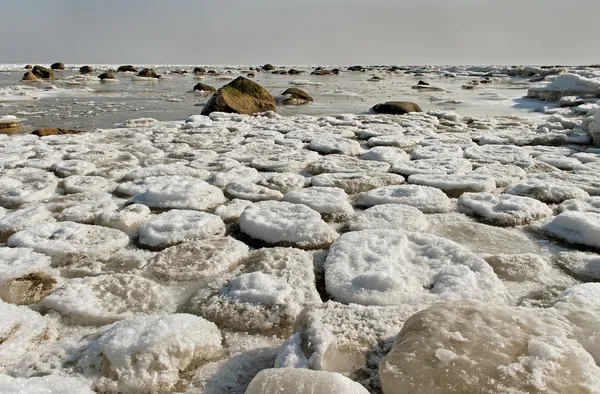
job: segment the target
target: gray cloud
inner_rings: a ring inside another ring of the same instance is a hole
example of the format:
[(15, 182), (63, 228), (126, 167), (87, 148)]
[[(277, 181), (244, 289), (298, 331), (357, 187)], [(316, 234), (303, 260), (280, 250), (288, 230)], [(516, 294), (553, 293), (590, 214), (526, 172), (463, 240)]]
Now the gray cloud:
[(600, 3), (596, 0), (374, 0), (279, 0), (203, 0), (160, 1), (156, 0), (105, 0), (101, 2), (75, 0), (33, 1), (2, 0), (3, 22), (0, 26), (2, 62), (133, 63), (251, 64), (270, 62), (280, 64), (556, 64), (598, 63), (597, 38)]

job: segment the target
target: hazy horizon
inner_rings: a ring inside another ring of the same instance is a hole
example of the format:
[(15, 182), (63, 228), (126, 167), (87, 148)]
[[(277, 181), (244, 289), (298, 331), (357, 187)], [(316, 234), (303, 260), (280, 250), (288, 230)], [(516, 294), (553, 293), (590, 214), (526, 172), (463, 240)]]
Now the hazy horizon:
[(600, 52), (592, 50), (597, 46), (597, 17), (600, 13), (600, 3), (596, 0), (573, 0), (567, 3), (556, 0), (320, 0), (257, 0), (253, 2), (237, 0), (179, 0), (166, 4), (158, 0), (131, 0), (124, 4), (116, 0), (106, 0), (102, 3), (67, 0), (32, 0), (28, 1), (4, 0), (2, 7), (5, 17), (0, 32), (4, 38), (0, 44), (0, 63), (61, 62), (68, 64), (224, 64), (255, 65), (270, 63), (278, 65), (355, 64), (381, 65), (548, 64), (580, 65), (600, 63)]

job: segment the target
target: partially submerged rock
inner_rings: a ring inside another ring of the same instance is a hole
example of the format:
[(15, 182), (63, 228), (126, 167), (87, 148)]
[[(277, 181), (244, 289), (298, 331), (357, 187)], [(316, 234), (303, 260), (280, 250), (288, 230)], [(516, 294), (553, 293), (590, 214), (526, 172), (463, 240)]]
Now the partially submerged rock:
[(297, 88), (288, 88), (281, 94), (284, 98), (282, 102), (286, 104), (296, 105), (303, 104), (314, 101), (312, 97), (302, 90)]
[(154, 69), (150, 68), (144, 68), (139, 72), (137, 76), (139, 77), (152, 78), (158, 78), (161, 76), (157, 75), (157, 74)]
[(207, 93), (211, 93), (217, 91), (215, 90), (217, 89), (212, 86), (205, 84), (201, 83), (197, 83), (192, 90)]
[(32, 134), (41, 137), (60, 135), (71, 134), (76, 134), (83, 133), (81, 132), (83, 131), (64, 128), (40, 128), (33, 131)]
[(208, 115), (213, 112), (217, 112), (237, 113), (251, 115), (261, 112), (270, 111), (276, 111), (276, 106), (273, 96), (265, 89), (256, 83), (244, 77), (238, 77), (238, 78), (219, 89), (211, 98), (202, 110), (202, 115)]
[(124, 65), (119, 67), (118, 67), (117, 71), (120, 72), (132, 72), (137, 73), (138, 71), (138, 69), (131, 65)]
[(80, 67), (79, 72), (82, 74), (87, 74), (93, 72), (93, 68), (91, 66), (88, 65)]
[(32, 72), (37, 78), (44, 79), (54, 79), (54, 74), (52, 70), (38, 65), (37, 65), (33, 67)]
[(50, 68), (53, 70), (65, 70), (65, 65), (63, 63), (59, 62), (55, 63), (53, 63)]
[(377, 104), (370, 109), (375, 113), (390, 114), (401, 115), (412, 112), (422, 112), (422, 110), (418, 104), (411, 102), (397, 101), (392, 102), (388, 102)]

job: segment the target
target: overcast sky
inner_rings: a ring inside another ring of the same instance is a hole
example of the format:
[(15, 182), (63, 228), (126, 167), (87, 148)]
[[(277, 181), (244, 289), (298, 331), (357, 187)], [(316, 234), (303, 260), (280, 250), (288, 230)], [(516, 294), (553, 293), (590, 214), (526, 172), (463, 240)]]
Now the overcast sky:
[(600, 63), (600, 0), (100, 0), (0, 0), (0, 63), (40, 62), (89, 63), (240, 64), (411, 64), (579, 64)]

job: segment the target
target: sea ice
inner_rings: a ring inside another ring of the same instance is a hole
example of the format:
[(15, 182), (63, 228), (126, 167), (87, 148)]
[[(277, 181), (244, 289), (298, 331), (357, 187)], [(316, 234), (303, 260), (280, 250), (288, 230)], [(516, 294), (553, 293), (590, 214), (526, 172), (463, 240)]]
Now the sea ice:
[(209, 184), (202, 180), (192, 178), (187, 180), (177, 179), (162, 182), (158, 185), (150, 185), (144, 193), (133, 196), (129, 202), (146, 205), (155, 208), (168, 208), (198, 210), (210, 210), (225, 202), (226, 198), (218, 187)]
[(438, 188), (445, 192), (449, 197), (458, 197), (465, 193), (478, 192), (493, 192), (496, 188), (496, 183), (495, 179), (489, 176), (471, 173), (467, 174), (447, 174), (443, 175), (437, 174), (417, 174), (409, 176), (408, 183)]
[(600, 250), (600, 214), (574, 211), (566, 211), (553, 218), (543, 228), (545, 232), (553, 236), (564, 240), (571, 243), (591, 246)]
[(0, 298), (6, 302), (21, 305), (34, 303), (40, 301), (54, 290), (58, 284), (57, 276), (58, 273), (50, 267), (51, 261), (50, 257), (36, 252), (28, 248), (4, 248), (0, 254)]
[(97, 216), (94, 224), (106, 227), (117, 229), (127, 233), (135, 233), (140, 226), (151, 218), (151, 211), (146, 205), (138, 204), (132, 204), (117, 210), (108, 210), (101, 213)]
[(292, 368), (263, 369), (253, 380), (244, 394), (286, 394), (290, 393), (299, 394), (336, 394), (340, 393), (349, 394), (367, 394), (368, 392), (364, 387), (357, 383), (338, 373), (319, 371), (314, 371), (306, 369)]
[(489, 193), (464, 193), (458, 200), (458, 206), (460, 211), (480, 217), (483, 221), (493, 225), (502, 226), (515, 226), (524, 225), (537, 220), (552, 216), (553, 212), (547, 205), (537, 200), (530, 198), (505, 194), (501, 195), (496, 195)]
[(418, 209), (408, 205), (398, 204), (383, 204), (376, 205), (358, 214), (349, 221), (349, 227), (350, 231), (357, 231), (369, 229), (384, 229), (399, 230), (415, 232), (424, 232), (429, 226), (426, 216)]
[(387, 186), (371, 190), (362, 194), (358, 201), (358, 205), (369, 207), (384, 204), (403, 204), (412, 206), (420, 210), (425, 213), (439, 213), (448, 212), (451, 208), (451, 203), (449, 198), (440, 190), (436, 188), (426, 186), (410, 185), (403, 185), (401, 186)]
[(58, 178), (51, 173), (43, 170), (32, 168), (18, 168), (14, 169), (4, 170), (0, 178), (0, 205), (6, 208), (14, 208), (19, 206), (24, 203), (36, 201), (53, 196), (58, 185)]
[(310, 178), (311, 186), (324, 187), (335, 187), (343, 189), (347, 194), (354, 194), (368, 191), (377, 188), (393, 185), (399, 185), (405, 182), (404, 178), (400, 175), (395, 174), (376, 172), (378, 173), (326, 173), (314, 176)]
[(6, 242), (11, 235), (26, 228), (40, 224), (50, 222), (56, 222), (51, 212), (42, 205), (35, 205), (15, 210), (6, 214), (0, 218), (0, 242)]
[(283, 194), (276, 190), (271, 189), (267, 187), (251, 183), (241, 182), (230, 182), (225, 188), (225, 193), (233, 199), (240, 199), (255, 202), (273, 200), (280, 200), (283, 198)]
[(303, 204), (322, 214), (336, 216), (346, 217), (352, 214), (354, 211), (346, 193), (343, 189), (332, 187), (319, 187), (313, 186), (313, 187), (292, 191), (283, 196), (283, 201), (296, 204)]

